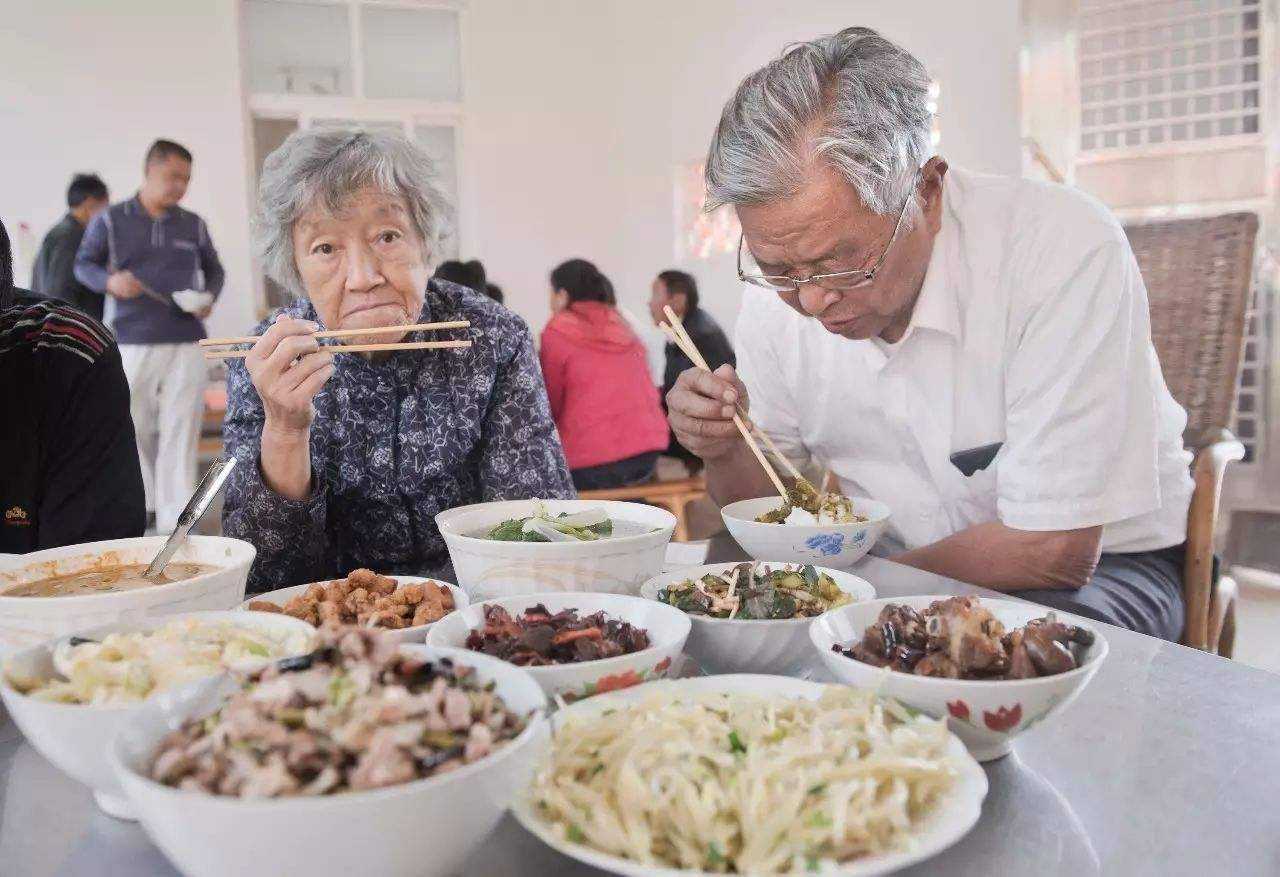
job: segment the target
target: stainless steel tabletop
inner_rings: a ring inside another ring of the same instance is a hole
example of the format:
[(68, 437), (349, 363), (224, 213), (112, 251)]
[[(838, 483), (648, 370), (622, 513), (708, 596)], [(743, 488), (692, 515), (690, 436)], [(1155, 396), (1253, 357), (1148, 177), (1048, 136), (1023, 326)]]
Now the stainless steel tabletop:
[[(976, 828), (951, 850), (904, 873), (915, 875), (1161, 875), (1280, 875), (1280, 677), (1138, 634), (1107, 627), (1111, 652), (1092, 682), (1065, 712), (1017, 739), (1013, 755), (986, 765), (991, 790)], [(98, 812), (87, 790), (62, 775), (25, 744), (11, 722), (0, 728), (0, 874), (26, 877), (157, 874), (176, 873), (136, 824), (118, 821)], [(507, 817), (463, 872), (480, 877), (600, 874), (550, 850)], [(872, 582), (881, 596), (971, 593), (977, 589), (883, 560), (868, 557), (853, 570)], [(718, 543), (710, 559), (731, 559), (731, 550)]]

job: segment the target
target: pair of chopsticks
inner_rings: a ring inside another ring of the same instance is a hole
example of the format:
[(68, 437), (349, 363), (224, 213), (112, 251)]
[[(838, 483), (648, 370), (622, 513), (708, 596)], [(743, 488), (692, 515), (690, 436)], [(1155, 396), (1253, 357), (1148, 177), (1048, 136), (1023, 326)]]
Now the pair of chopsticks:
[[(472, 345), (471, 340), (446, 340), (376, 344), (340, 344), (322, 346), (324, 350), (333, 353), (348, 353), (405, 350), (467, 348)], [(461, 320), (441, 322), (342, 330), (318, 331), (311, 336), (318, 339), (450, 329), (470, 327), (470, 321)], [(239, 337), (207, 339), (198, 342), (204, 349), (205, 359), (221, 359), (242, 358), (248, 355), (249, 350), (214, 350), (210, 348), (257, 343), (259, 336), (243, 336)]]
[[(795, 479), (802, 479), (801, 474), (765, 433), (752, 423), (746, 413), (739, 404), (735, 404), (733, 422), (772, 482), (781, 497), (787, 500), (787, 491), (780, 478), (755, 440), (755, 434), (760, 437), (774, 456), (781, 462)], [(660, 324), (661, 328), (672, 342), (699, 368), (708, 372), (712, 371), (683, 326), (679, 317), (669, 305), (664, 307), (664, 312), (669, 322)]]

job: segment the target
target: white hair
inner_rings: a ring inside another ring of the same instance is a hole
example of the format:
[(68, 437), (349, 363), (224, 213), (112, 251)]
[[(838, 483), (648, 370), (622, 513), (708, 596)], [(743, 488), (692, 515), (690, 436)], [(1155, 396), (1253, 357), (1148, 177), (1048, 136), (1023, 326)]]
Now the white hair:
[[(913, 194), (916, 175), (930, 155), (932, 118), (929, 74), (919, 59), (870, 28), (855, 27), (788, 47), (781, 56), (745, 78), (725, 107), (711, 143), (705, 167), (708, 210), (728, 204), (765, 204), (789, 197), (798, 192), (815, 162), (826, 161), (850, 183), (865, 206), (876, 214), (896, 214)], [(906, 218), (912, 221), (920, 206), (914, 196)]]
[(300, 297), (306, 293), (296, 265), (292, 234), (293, 224), (307, 211), (318, 205), (331, 212), (339, 212), (348, 198), (358, 190), (369, 187), (404, 200), (423, 247), (424, 260), (431, 263), (449, 229), (454, 210), (437, 181), (435, 162), (419, 147), (398, 133), (342, 127), (326, 127), (297, 131), (265, 159), (260, 180), (258, 202), (253, 225), (255, 247), (268, 276)]

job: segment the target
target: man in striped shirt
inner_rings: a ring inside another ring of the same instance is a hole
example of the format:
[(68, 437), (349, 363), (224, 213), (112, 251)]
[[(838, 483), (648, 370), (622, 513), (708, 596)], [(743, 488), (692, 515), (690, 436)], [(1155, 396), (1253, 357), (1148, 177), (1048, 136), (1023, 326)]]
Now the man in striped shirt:
[(4, 428), (0, 428), (0, 554), (15, 554), (79, 543), (142, 535), (145, 521), (144, 495), (129, 407), (129, 393), (116, 344), (101, 323), (65, 303), (34, 298), (13, 287), (11, 254), (4, 228), (0, 224), (0, 410), (5, 412)]
[[(76, 258), (75, 275), (85, 285), (108, 297), (104, 320), (115, 331), (131, 393), (131, 406), (149, 511), (154, 511), (158, 530), (171, 530), (194, 488), (198, 432), (207, 377), (206, 365), (195, 342), (205, 337), (203, 322), (223, 284), (224, 273), (203, 219), (178, 205), (186, 192), (192, 169), (192, 153), (173, 141), (157, 140), (146, 153), (144, 181), (135, 197), (104, 210), (89, 224)], [(190, 313), (178, 305), (187, 290), (210, 293), (207, 302)]]

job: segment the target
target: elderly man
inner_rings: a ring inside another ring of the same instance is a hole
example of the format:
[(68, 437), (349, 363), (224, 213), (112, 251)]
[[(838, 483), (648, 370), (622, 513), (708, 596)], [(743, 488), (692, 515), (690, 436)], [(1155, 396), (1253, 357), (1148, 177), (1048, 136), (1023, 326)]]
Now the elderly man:
[(1184, 617), (1180, 586), (1185, 524), (1192, 486), (1181, 438), (1186, 415), (1168, 392), (1152, 345), (1146, 291), (1122, 229), (1100, 204), (1072, 189), (965, 172), (930, 154), (929, 74), (916, 58), (872, 30), (852, 28), (798, 46), (745, 79), (726, 107), (710, 146), (706, 175), (711, 204), (735, 206), (745, 234), (739, 272), (747, 285), (737, 330), (740, 377), (725, 366), (712, 375), (687, 370), (667, 397), (672, 427), (682, 443), (705, 459), (710, 492), (721, 503), (770, 493), (769, 483), (731, 424), (732, 403), (751, 404), (751, 416), (796, 461), (820, 460), (838, 476), (843, 492), (883, 499), (893, 510), (887, 545), (901, 545), (900, 562), (1168, 639), (1179, 637)]

